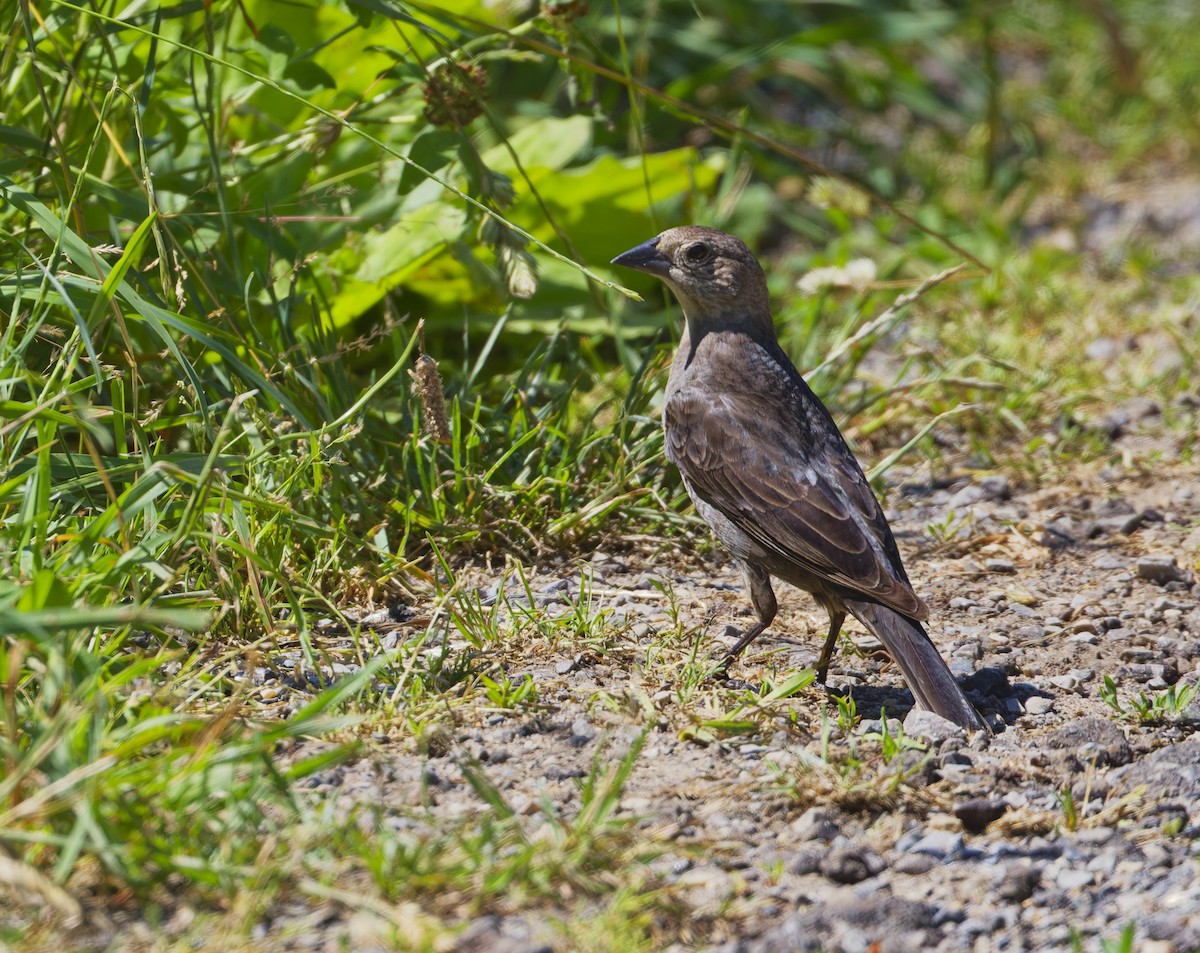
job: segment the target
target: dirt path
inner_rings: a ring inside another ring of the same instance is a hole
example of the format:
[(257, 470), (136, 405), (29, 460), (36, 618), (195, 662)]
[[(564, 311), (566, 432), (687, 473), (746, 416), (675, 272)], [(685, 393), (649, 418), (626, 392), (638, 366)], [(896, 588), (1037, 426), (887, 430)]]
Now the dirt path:
[[(534, 830), (550, 811), (563, 820), (579, 816), (582, 781), (596, 764), (610, 768), (644, 734), (644, 745), (621, 795), (618, 817), (641, 817), (627, 846), (630, 867), (605, 872), (612, 882), (653, 883), (671, 899), (679, 919), (657, 925), (683, 949), (743, 951), (1069, 950), (1076, 934), (1090, 950), (1134, 922), (1140, 951), (1200, 950), (1200, 736), (1200, 704), (1181, 704), (1143, 720), (1131, 700), (1187, 693), (1200, 677), (1200, 616), (1193, 576), (1200, 544), (1200, 479), (1195, 468), (1160, 450), (1180, 442), (1152, 415), (1115, 444), (1116, 453), (1158, 441), (1162, 463), (1151, 469), (1114, 465), (1056, 480), (1049, 490), (1021, 490), (999, 475), (965, 474), (937, 488), (915, 477), (889, 494), (890, 513), (916, 587), (933, 608), (932, 635), (996, 731), (971, 740), (920, 713), (904, 721), (904, 736), (923, 736), (927, 750), (895, 750), (901, 725), (878, 718), (905, 715), (912, 702), (895, 669), (860, 629), (844, 639), (830, 674), (831, 689), (848, 691), (861, 722), (848, 721), (825, 691), (813, 685), (784, 700), (759, 705), (758, 690), (814, 662), (826, 621), (804, 593), (783, 588), (780, 618), (734, 674), (751, 688), (702, 680), (704, 665), (750, 612), (738, 578), (713, 555), (670, 558), (638, 546), (578, 564), (535, 570), (526, 589), (509, 580), (510, 612), (544, 619), (491, 649), (495, 674), (514, 685), (531, 675), (538, 704), (508, 712), (468, 705), (443, 724), (424, 751), (381, 745), (325, 781), (344, 805), (381, 804), (403, 815), (422, 802), (428, 819), (470, 817), (488, 810), (462, 773), (469, 763)], [(496, 953), (558, 949), (563, 931), (547, 926), (555, 910), (507, 912), (502, 902), (470, 925), (452, 949)], [(480, 610), (496, 603), (495, 577), (479, 579)], [(1120, 713), (1104, 699), (1106, 675), (1114, 681)], [(635, 858), (653, 854), (638, 880)]]

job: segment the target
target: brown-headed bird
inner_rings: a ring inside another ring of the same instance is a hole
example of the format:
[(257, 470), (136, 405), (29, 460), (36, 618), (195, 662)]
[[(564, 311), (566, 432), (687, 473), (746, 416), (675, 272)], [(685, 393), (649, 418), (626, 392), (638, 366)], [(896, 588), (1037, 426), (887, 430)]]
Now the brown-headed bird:
[(877, 637), (900, 668), (919, 705), (971, 731), (986, 728), (920, 623), (929, 612), (908, 581), (892, 532), (867, 479), (832, 418), (777, 342), (763, 270), (743, 241), (712, 228), (690, 226), (671, 229), (613, 259), (613, 263), (651, 274), (665, 282), (681, 303), (686, 325), (670, 371), (663, 414), (667, 458), (677, 465), (694, 504), (745, 573), (757, 619), (726, 656), (731, 661), (772, 622), (778, 609), (770, 578), (774, 576), (809, 592), (830, 615), (829, 633), (817, 667), (823, 681), (845, 614), (851, 613)]

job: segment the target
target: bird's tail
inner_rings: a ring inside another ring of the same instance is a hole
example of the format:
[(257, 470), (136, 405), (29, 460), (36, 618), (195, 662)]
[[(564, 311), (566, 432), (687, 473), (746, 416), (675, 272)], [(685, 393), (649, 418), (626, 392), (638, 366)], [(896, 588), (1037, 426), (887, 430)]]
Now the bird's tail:
[(900, 668), (919, 705), (957, 724), (968, 731), (987, 730), (987, 726), (959, 687), (947, 665), (921, 624), (881, 604), (862, 601), (846, 601), (847, 610), (874, 633)]

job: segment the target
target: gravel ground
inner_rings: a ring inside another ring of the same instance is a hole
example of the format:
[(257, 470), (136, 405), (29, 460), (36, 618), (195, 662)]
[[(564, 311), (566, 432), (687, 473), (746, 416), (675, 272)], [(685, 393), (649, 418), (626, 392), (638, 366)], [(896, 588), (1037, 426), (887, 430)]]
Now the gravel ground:
[[(1170, 449), (1176, 442), (1153, 407), (1121, 408), (1112, 429), (1115, 450), (1157, 451), (1164, 463), (1152, 470), (1110, 464), (1028, 492), (998, 474), (966, 473), (935, 485), (912, 477), (889, 493), (890, 514), (917, 589), (932, 607), (932, 636), (995, 731), (972, 739), (912, 706), (899, 675), (864, 631), (849, 631), (830, 671), (829, 689), (851, 696), (863, 721), (843, 732), (822, 688), (809, 686), (742, 733), (707, 730), (702, 721), (734, 707), (750, 686), (814, 663), (826, 621), (804, 593), (781, 586), (781, 616), (724, 684), (708, 683), (693, 691), (662, 677), (652, 660), (656, 641), (698, 637), (701, 654), (716, 654), (750, 618), (740, 579), (717, 555), (647, 554), (644, 542), (594, 555), (592, 561), (533, 569), (527, 591), (547, 615), (570, 614), (590, 587), (592, 614), (608, 609), (611, 638), (601, 646), (528, 638), (520, 651), (498, 651), (494, 664), (512, 680), (531, 675), (540, 701), (536, 711), (484, 714), (465, 706), (442, 743), (425, 748), (378, 739), (362, 759), (318, 779), (342, 807), (381, 805), (401, 816), (421, 802), (437, 817), (460, 818), (484, 809), (459, 767), (474, 758), (514, 810), (537, 823), (546, 798), (564, 818), (580, 809), (580, 783), (599, 752), (611, 763), (648, 727), (647, 737), (620, 804), (658, 851), (653, 879), (681, 908), (676, 948), (741, 953), (785, 951), (1040, 950), (1098, 949), (1132, 921), (1142, 953), (1200, 951), (1200, 704), (1149, 722), (1133, 715), (1130, 698), (1184, 691), (1200, 679), (1200, 610), (1193, 572), (1200, 549), (1200, 480)], [(451, 948), (462, 953), (529, 953), (560, 948), (562, 933), (526, 911), (474, 918)], [(891, 732), (924, 739), (927, 749), (885, 758), (878, 739), (885, 710)], [(500, 580), (482, 574), (474, 591), (483, 606), (496, 601)], [(1124, 717), (1102, 698), (1105, 675), (1115, 682)]]
[[(807, 595), (780, 584), (779, 618), (722, 683), (696, 677), (753, 617), (740, 578), (715, 551), (703, 556), (641, 538), (617, 539), (584, 562), (561, 560), (514, 573), (478, 571), (459, 576), (459, 607), (477, 628), (497, 627), (499, 639), (447, 629), (448, 659), (515, 685), (530, 676), (537, 701), (507, 711), (476, 694), (430, 718), (438, 724), (417, 743), (375, 733), (358, 759), (311, 778), (311, 792), (340, 811), (380, 815), (399, 830), (446, 830), (490, 811), (462, 770), (475, 765), (529, 830), (580, 814), (584, 782), (597, 765), (612, 766), (637, 742), (645, 743), (622, 792), (618, 814), (651, 859), (646, 868), (607, 870), (608, 883), (652, 887), (658, 899), (649, 929), (674, 949), (714, 953), (1136, 950), (1140, 953), (1200, 952), (1200, 704), (1188, 701), (1149, 719), (1137, 717), (1136, 698), (1186, 697), (1200, 681), (1200, 471), (1190, 460), (1199, 401), (1194, 394), (1165, 409), (1139, 397), (1084, 425), (1110, 442), (1109, 465), (1042, 472), (1040, 488), (1022, 485), (1016, 471), (890, 474), (889, 514), (916, 589), (931, 607), (930, 633), (994, 731), (971, 739), (911, 706), (912, 698), (877, 643), (858, 628), (845, 631), (826, 689), (812, 685), (771, 705), (747, 705), (754, 692), (816, 662), (827, 620)], [(435, 903), (455, 932), (435, 945), (443, 953), (542, 953), (599, 947), (573, 942), (569, 884), (561, 899), (520, 903)], [(1119, 252), (1131, 235), (1164, 232), (1185, 269), (1194, 270), (1197, 183), (1110, 195), (1095, 208), (1081, 244), (1095, 256)], [(275, 906), (249, 939), (251, 949), (394, 949), (357, 906), (345, 896), (318, 902), (304, 896)], [(355, 649), (333, 625), (320, 645), (337, 662), (321, 674), (303, 669), (298, 648), (248, 673), (264, 709), (285, 716), (330, 678), (354, 670)], [(1135, 351), (1152, 374), (1171, 374), (1181, 363), (1177, 339), (1163, 333), (1094, 340), (1083, 358), (1113, 365)], [(387, 649), (424, 631), (434, 609), (432, 600), (363, 619)], [(1074, 251), (1081, 241), (1050, 218), (1033, 231)], [(887, 753), (879, 736), (902, 734), (924, 747)], [(860, 722), (840, 724), (833, 694), (853, 700)], [(280, 753), (283, 760), (313, 753), (315, 740)], [(130, 948), (158, 949), (156, 927)], [(1115, 686), (1120, 712), (1106, 701), (1106, 676)], [(1131, 947), (1117, 942), (1129, 923), (1137, 936)]]

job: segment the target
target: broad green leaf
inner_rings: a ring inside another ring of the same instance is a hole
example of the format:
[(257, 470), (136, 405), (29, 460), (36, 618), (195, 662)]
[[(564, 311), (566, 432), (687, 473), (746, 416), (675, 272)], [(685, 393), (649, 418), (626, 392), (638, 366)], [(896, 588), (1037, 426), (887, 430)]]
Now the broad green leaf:
[(484, 165), (493, 170), (517, 178), (518, 174), (510, 149), (515, 152), (526, 170), (558, 170), (564, 168), (592, 144), (593, 120), (586, 116), (577, 115), (565, 118), (549, 117), (537, 120), (517, 130), (508, 140), (508, 147), (502, 144), (491, 147), (482, 157)]
[(467, 217), (463, 211), (440, 202), (430, 204), (405, 215), (385, 232), (368, 235), (364, 243), (366, 251), (361, 266), (352, 278), (344, 279), (332, 307), (333, 323), (337, 328), (351, 321), (381, 299), (387, 292), (401, 284), (432, 257), (461, 238)]

